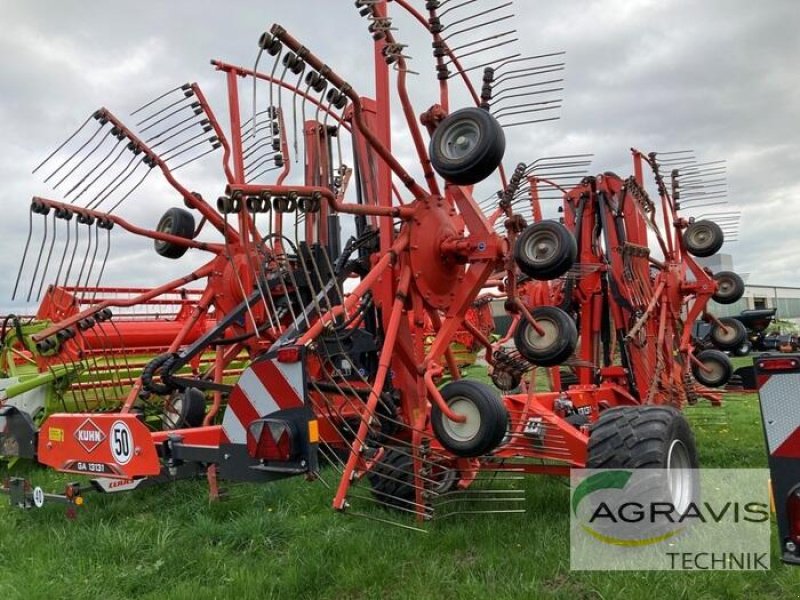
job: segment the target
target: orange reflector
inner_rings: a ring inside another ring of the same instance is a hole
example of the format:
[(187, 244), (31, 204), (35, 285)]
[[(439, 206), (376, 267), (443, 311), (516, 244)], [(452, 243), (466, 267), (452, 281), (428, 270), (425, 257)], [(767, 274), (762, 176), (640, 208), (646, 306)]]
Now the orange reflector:
[(78, 506), (82, 506), (84, 502), (84, 500), (82, 496), (78, 496), (74, 499), (74, 503)]
[(318, 443), (319, 439), (319, 435), (318, 424), (317, 420), (312, 420), (308, 422), (309, 440), (310, 443)]

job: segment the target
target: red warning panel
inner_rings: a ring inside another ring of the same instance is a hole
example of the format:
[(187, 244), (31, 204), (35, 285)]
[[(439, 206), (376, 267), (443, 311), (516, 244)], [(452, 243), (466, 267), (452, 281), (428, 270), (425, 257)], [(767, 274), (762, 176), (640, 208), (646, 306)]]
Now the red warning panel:
[(134, 414), (54, 414), (44, 421), (39, 433), (38, 448), (38, 461), (59, 471), (96, 476), (128, 479), (159, 475), (161, 467), (152, 436), (146, 426)]

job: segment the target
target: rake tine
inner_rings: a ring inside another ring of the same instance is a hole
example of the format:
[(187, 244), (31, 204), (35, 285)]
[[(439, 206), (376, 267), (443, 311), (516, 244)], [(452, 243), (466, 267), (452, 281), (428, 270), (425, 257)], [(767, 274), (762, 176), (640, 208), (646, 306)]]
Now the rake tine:
[(92, 233), (89, 225), (87, 225), (88, 234), (87, 239), (87, 246), (78, 276), (76, 280), (75, 287), (80, 287), (80, 282), (81, 282), (88, 258), (92, 248)]
[[(97, 291), (100, 285), (108, 259), (110, 254), (111, 244), (111, 226), (106, 229), (107, 234), (106, 239), (106, 248), (105, 253), (103, 258), (98, 276), (94, 286), (94, 291), (92, 297), (92, 302), (94, 302), (96, 297)], [(113, 225), (113, 221), (109, 224)]]
[(71, 237), (71, 233), (70, 222), (73, 216), (72, 212), (66, 212), (64, 216), (66, 227), (66, 232), (67, 236), (64, 248), (64, 251), (61, 256), (57, 273), (55, 280), (54, 287), (58, 287), (65, 259), (70, 247)]
[(115, 151), (122, 142), (123, 138), (119, 137), (116, 142), (111, 148), (108, 153), (89, 170), (77, 183), (64, 194), (64, 197), (67, 198), (74, 191), (106, 161)]
[(113, 186), (117, 181), (121, 177), (127, 172), (136, 160), (137, 155), (133, 154), (127, 163), (119, 173), (115, 176), (98, 192), (87, 205), (87, 208), (96, 209), (101, 205), (106, 196), (103, 196), (107, 190)]
[(41, 293), (45, 282), (57, 235), (56, 226), (56, 212), (53, 211), (52, 227), (53, 231), (53, 235), (42, 274), (42, 276), (36, 297), (37, 303), (41, 297)]
[(19, 284), (24, 267), (32, 235), (33, 223), (33, 206), (29, 212), (29, 227), (26, 242), (24, 247), (23, 254), (12, 294), (11, 299), (15, 300)]
[[(124, 154), (126, 150), (126, 145), (123, 144), (115, 158), (91, 180), (71, 202), (75, 202), (95, 184), (100, 178), (113, 169), (119, 160)], [(87, 204), (87, 208), (91, 208), (91, 202)]]
[[(145, 140), (144, 143), (148, 144), (152, 141), (156, 140), (176, 128), (196, 119), (203, 112), (202, 108), (196, 108), (193, 113), (193, 114), (177, 122), (156, 134)], [(205, 120), (196, 121), (191, 124), (190, 127), (203, 122)], [(172, 139), (177, 133), (165, 138), (168, 139)]]
[(151, 163), (150, 167), (135, 185), (112, 206), (108, 212), (109, 215), (114, 212), (135, 190), (139, 188), (152, 171), (155, 165)]
[(188, 108), (192, 109), (194, 112), (194, 117), (202, 113), (201, 105), (199, 101), (196, 101), (181, 107), (171, 112), (159, 119), (155, 121), (146, 127), (140, 129), (140, 133), (144, 133), (144, 132), (149, 130), (173, 116)]
[(140, 112), (144, 109), (152, 105), (167, 96), (179, 90), (186, 90), (191, 88), (191, 83), (185, 83), (170, 90), (162, 94), (150, 101), (141, 106), (129, 114), (132, 116)]
[(77, 136), (80, 132), (92, 119), (95, 115), (90, 115), (78, 129), (72, 134), (61, 144), (54, 150), (41, 162), (33, 169), (32, 173), (34, 174), (45, 164), (51, 159), (73, 139)]
[(32, 295), (33, 290), (37, 276), (41, 260), (47, 240), (48, 236), (48, 228), (47, 219), (45, 213), (43, 223), (44, 221), (44, 233), (36, 263), (29, 290), (27, 296), (26, 301), (30, 302)]
[[(145, 164), (143, 159), (135, 164), (133, 168), (102, 197), (98, 202), (96, 206), (98, 207), (101, 205), (117, 190), (138, 170), (141, 165)], [(138, 156), (134, 155), (133, 157), (134, 159)]]
[(201, 158), (213, 152), (221, 146), (217, 141), (212, 148), (186, 161), (175, 167), (170, 168), (173, 172)]
[(68, 286), (69, 281), (69, 277), (71, 272), (75, 257), (77, 254), (78, 249), (80, 240), (79, 232), (80, 232), (78, 220), (76, 218), (75, 225), (75, 244), (65, 276), (65, 281), (63, 285)]
[(75, 165), (67, 171), (67, 173), (52, 187), (55, 189), (80, 168), (84, 163), (87, 160), (101, 147), (110, 136), (115, 136), (120, 132), (113, 127), (101, 137), (100, 141)]
[(87, 140), (77, 149), (48, 176), (44, 181), (46, 183), (54, 176), (76, 156), (88, 145), (92, 142), (97, 135), (104, 128), (107, 121), (101, 121), (99, 126), (88, 140)]
[(166, 111), (184, 102), (188, 99), (194, 97), (195, 93), (191, 88), (184, 92), (184, 97), (181, 98), (158, 110), (137, 123), (136, 124), (137, 128), (148, 121), (160, 115)]

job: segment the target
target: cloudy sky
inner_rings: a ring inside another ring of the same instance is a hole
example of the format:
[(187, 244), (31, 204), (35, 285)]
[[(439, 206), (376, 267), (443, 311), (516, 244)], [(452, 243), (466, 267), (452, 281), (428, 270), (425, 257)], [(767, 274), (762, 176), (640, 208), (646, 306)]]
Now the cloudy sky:
[[(550, 155), (592, 152), (594, 170), (630, 174), (629, 147), (660, 151), (691, 149), (702, 160), (727, 159), (729, 204), (743, 213), (739, 241), (725, 245), (739, 271), (755, 283), (800, 286), (800, 258), (796, 249), (800, 221), (800, 185), (796, 175), (800, 157), (800, 84), (797, 67), (800, 62), (800, 7), (796, 0), (557, 0), (517, 0), (513, 25), (518, 31), (517, 51), (525, 55), (564, 50), (567, 54), (566, 87), (560, 121), (510, 130), (506, 165)], [(4, 26), (0, 41), (0, 129), (4, 143), (0, 158), (0, 231), (1, 305), (6, 309), (27, 235), (29, 201), (34, 194), (61, 199), (32, 169), (97, 107), (106, 106), (124, 118), (137, 106), (178, 83), (199, 81), (219, 114), (227, 111), (221, 95), (223, 78), (208, 65), (210, 57), (252, 66), (259, 34), (276, 21), (283, 25), (366, 95), (370, 94), (369, 37), (351, 0), (132, 2), (0, 0)], [(155, 255), (150, 244), (114, 230), (107, 283), (157, 284), (203, 261), (201, 256), (189, 256), (177, 264)], [(410, 80), (420, 110), (435, 102), (429, 42), (410, 20), (397, 16), (398, 40), (408, 44), (413, 66), (421, 73)], [(144, 187), (118, 211), (141, 225), (153, 226), (164, 209), (181, 203), (167, 188)], [(212, 199), (221, 193), (224, 184), (217, 159), (186, 170), (187, 184)], [(402, 160), (411, 162), (410, 148), (399, 125), (395, 148)], [(32, 252), (38, 252), (40, 230), (35, 228)], [(478, 0), (473, 5), (495, 6), (498, 1)], [(18, 301), (13, 309), (25, 312)]]

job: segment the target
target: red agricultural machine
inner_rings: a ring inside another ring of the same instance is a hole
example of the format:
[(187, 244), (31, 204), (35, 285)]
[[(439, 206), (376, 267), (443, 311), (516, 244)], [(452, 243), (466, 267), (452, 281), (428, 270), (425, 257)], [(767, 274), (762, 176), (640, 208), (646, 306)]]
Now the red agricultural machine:
[[(43, 289), (51, 269), (57, 272), (37, 321), (12, 320), (3, 341), (11, 364), (35, 363), (37, 373), (62, 382), (55, 394), (66, 408), (33, 415), (8, 398), (0, 408), (0, 453), (29, 458), (58, 471), (92, 476), (103, 491), (206, 473), (214, 495), (218, 480), (267, 481), (298, 475), (325, 481), (335, 472), (333, 508), (359, 514), (359, 505), (373, 502), (426, 519), (436, 514), (512, 507), (518, 492), (485, 487), (505, 474), (568, 474), (570, 467), (617, 465), (685, 469), (697, 465), (692, 434), (680, 410), (726, 380), (727, 358), (715, 350), (695, 354), (690, 327), (699, 315), (713, 321), (719, 339), (732, 345), (736, 330), (705, 312), (708, 300), (736, 301), (723, 278), (713, 276), (693, 259), (719, 251), (723, 231), (711, 221), (680, 216), (681, 169), (664, 173), (665, 158), (633, 150), (633, 176), (606, 173), (565, 182), (541, 173), (541, 160), (505, 172), (506, 130), (552, 119), (563, 65), (559, 53), (528, 57), (509, 51), (515, 32), (486, 30), (509, 19), (508, 3), (491, 3), (470, 14), (473, 3), (428, 1), (420, 11), (408, 1), (357, 1), (373, 40), (375, 96), (362, 94), (279, 24), (260, 36), (254, 69), (211, 61), (226, 82), (226, 128), (196, 83), (179, 86), (136, 110), (137, 126), (128, 127), (108, 109), (99, 109), (40, 166), (69, 201), (33, 198), (30, 219), (42, 217), (44, 235), (36, 259), (29, 238), (23, 265), (34, 266), (27, 293)], [(153, 239), (158, 255), (179, 260), (188, 252), (209, 254), (209, 262), (162, 286), (142, 291), (99, 288), (114, 228)], [(434, 104), (419, 112), (411, 102), (409, 61), (389, 6), (431, 35), (436, 86)], [(157, 171), (186, 205), (169, 209), (153, 231), (133, 224), (115, 213)], [(222, 154), (221, 196), (212, 204), (177, 181), (174, 172), (210, 153)], [(501, 295), (513, 320), (513, 348), (494, 342), (469, 311), (486, 294)], [(462, 378), (451, 346), (464, 332), (481, 346), (502, 396), (484, 382)], [(19, 506), (39, 505), (47, 499), (81, 504), (81, 486), (72, 483), (62, 494), (46, 494), (19, 478), (2, 487)], [(395, 102), (417, 159), (412, 169), (391, 150), (400, 127), (389, 120)], [(537, 209), (540, 184), (558, 191), (561, 219), (545, 220)], [(534, 365), (551, 374), (544, 388), (533, 377), (522, 392), (511, 392)], [(136, 308), (163, 305), (180, 307), (162, 318)], [(475, 191), (493, 181), (499, 191), (480, 204)], [(560, 157), (561, 168), (585, 167), (585, 157)], [(573, 383), (560, 382), (559, 364), (574, 369)], [(90, 389), (95, 402), (65, 404)], [(64, 251), (53, 252), (61, 230), (67, 234)], [(526, 219), (519, 203), (534, 207)], [(644, 174), (656, 182), (652, 196)]]

